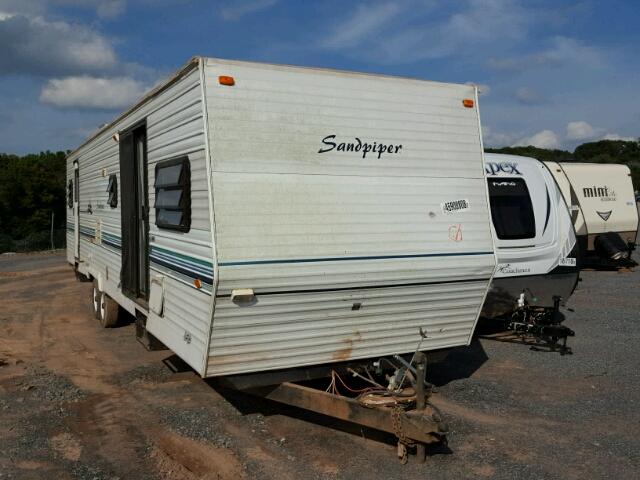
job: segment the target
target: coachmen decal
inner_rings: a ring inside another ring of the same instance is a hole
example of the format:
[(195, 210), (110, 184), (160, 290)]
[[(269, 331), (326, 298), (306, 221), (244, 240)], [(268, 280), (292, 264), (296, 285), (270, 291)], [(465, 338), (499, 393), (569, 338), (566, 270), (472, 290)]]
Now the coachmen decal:
[(497, 175), (503, 173), (513, 175), (522, 175), (518, 168), (518, 164), (514, 162), (485, 162), (485, 170), (487, 175)]
[(505, 274), (513, 274), (530, 273), (530, 268), (522, 268), (514, 267), (509, 263), (505, 264), (500, 264), (497, 270), (498, 273)]
[(374, 141), (374, 143), (364, 142), (356, 136), (353, 141), (340, 142), (334, 141), (337, 135), (328, 135), (322, 139), (322, 143), (324, 146), (319, 149), (317, 153), (326, 153), (334, 150), (338, 152), (355, 152), (362, 153), (362, 158), (366, 158), (367, 154), (371, 152), (376, 153), (379, 160), (383, 154), (399, 154), (403, 146), (393, 144)]

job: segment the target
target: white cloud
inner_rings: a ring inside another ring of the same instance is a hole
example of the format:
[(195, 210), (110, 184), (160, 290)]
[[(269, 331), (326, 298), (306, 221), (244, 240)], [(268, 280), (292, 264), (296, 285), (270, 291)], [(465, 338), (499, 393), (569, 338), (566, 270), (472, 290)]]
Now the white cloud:
[(113, 18), (118, 16), (123, 13), (126, 7), (126, 0), (53, 0), (53, 3), (60, 5), (74, 7), (95, 9), (98, 16), (102, 18)]
[(614, 133), (606, 133), (602, 138), (602, 140), (612, 140), (633, 141), (638, 141), (640, 137), (640, 134), (638, 137), (624, 136)]
[(512, 133), (499, 132), (487, 125), (482, 125), (483, 140), (485, 147), (502, 147), (513, 144), (520, 136)]
[(554, 149), (560, 148), (561, 143), (557, 134), (550, 130), (543, 130), (529, 137), (522, 138), (511, 146), (534, 146), (539, 148)]
[(50, 79), (42, 90), (40, 96), (42, 102), (52, 104), (59, 107), (98, 109), (112, 109), (126, 107), (142, 96), (146, 88), (142, 83), (134, 79), (126, 77), (106, 78), (100, 78), (85, 76)]
[(333, 29), (321, 42), (322, 47), (333, 49), (339, 49), (353, 47), (358, 45), (364, 41), (373, 33), (378, 30), (402, 12), (401, 5), (397, 2), (388, 2), (375, 5), (359, 5), (351, 15), (345, 20), (336, 24)]
[[(426, 59), (437, 59), (451, 56), (466, 57), (499, 41), (514, 41), (525, 37), (531, 17), (515, 0), (467, 0), (460, 9), (460, 2), (439, 5), (434, 2), (423, 2), (415, 0), (396, 0), (369, 4), (362, 4), (347, 14), (344, 20), (335, 22), (330, 30), (317, 43), (317, 47), (341, 51), (353, 56), (360, 56), (379, 63), (405, 63)], [(457, 10), (442, 17), (443, 11), (437, 9), (446, 9), (456, 5)]]
[(96, 14), (101, 18), (112, 18), (118, 16), (123, 13), (126, 7), (126, 0), (0, 0), (0, 9), (13, 13), (31, 15), (43, 15), (53, 7), (59, 6), (95, 10)]
[(61, 21), (52, 21), (40, 16), (31, 16), (23, 14), (5, 14), (0, 17), (0, 43), (2, 50), (0, 57), (0, 74), (12, 73), (42, 75), (64, 75), (111, 71), (119, 64), (114, 49), (108, 39), (85, 26)]
[(541, 103), (542, 99), (540, 95), (535, 91), (530, 88), (526, 87), (522, 87), (517, 89), (515, 96), (518, 101), (523, 104), (528, 105), (533, 105)]
[(551, 39), (551, 45), (547, 48), (536, 53), (516, 57), (498, 58), (493, 57), (489, 59), (488, 66), (496, 70), (511, 71), (524, 71), (532, 69), (538, 69), (541, 67), (556, 67), (571, 64), (578, 64), (582, 66), (589, 66), (595, 68), (601, 67), (604, 63), (603, 52), (599, 49), (592, 46), (586, 45), (575, 39), (561, 36), (556, 36)]
[(578, 63), (584, 65), (599, 66), (602, 62), (601, 52), (597, 48), (585, 45), (574, 39), (561, 36), (558, 36), (553, 38), (551, 47), (533, 56), (535, 64), (540, 65), (563, 65), (569, 62)]
[(276, 4), (280, 0), (242, 0), (234, 2), (225, 2), (226, 4), (218, 9), (223, 20), (234, 21), (253, 13), (270, 8)]
[(568, 123), (566, 127), (566, 138), (569, 140), (583, 140), (592, 139), (603, 133), (601, 129), (594, 128), (590, 124), (585, 121), (574, 121)]
[(13, 15), (18, 14), (25, 14), (34, 15), (42, 13), (45, 9), (45, 6), (42, 0), (0, 0), (0, 11)]

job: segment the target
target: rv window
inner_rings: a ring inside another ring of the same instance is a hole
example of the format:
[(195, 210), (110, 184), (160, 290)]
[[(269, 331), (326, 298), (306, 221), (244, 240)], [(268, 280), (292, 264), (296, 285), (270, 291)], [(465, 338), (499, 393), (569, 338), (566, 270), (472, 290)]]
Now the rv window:
[(168, 160), (157, 164), (155, 170), (155, 200), (156, 224), (159, 228), (172, 229), (186, 232), (190, 229), (191, 211), (190, 184), (190, 167), (188, 157), (184, 157)]
[(118, 198), (117, 178), (116, 174), (111, 174), (109, 178), (109, 182), (107, 190), (108, 194), (108, 203), (111, 208), (117, 208)]
[(68, 185), (68, 190), (67, 194), (68, 200), (68, 207), (71, 208), (73, 207), (73, 181), (71, 180), (69, 180)]
[(533, 208), (527, 185), (522, 178), (488, 178), (491, 211), (494, 227), (498, 238), (506, 240), (527, 239), (535, 237), (535, 220)]

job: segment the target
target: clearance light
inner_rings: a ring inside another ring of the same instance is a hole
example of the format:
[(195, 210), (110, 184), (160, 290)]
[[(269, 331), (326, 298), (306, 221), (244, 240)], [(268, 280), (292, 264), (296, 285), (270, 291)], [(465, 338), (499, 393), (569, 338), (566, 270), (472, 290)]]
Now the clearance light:
[(469, 108), (473, 108), (474, 106), (474, 100), (470, 99), (463, 99), (463, 101), (462, 102), (464, 107)]
[(199, 289), (202, 287), (202, 283), (201, 283), (200, 279), (196, 278), (197, 279), (194, 279), (193, 283), (196, 288)]
[(235, 81), (233, 77), (231, 76), (219, 76), (219, 83), (222, 85), (231, 86), (235, 85)]

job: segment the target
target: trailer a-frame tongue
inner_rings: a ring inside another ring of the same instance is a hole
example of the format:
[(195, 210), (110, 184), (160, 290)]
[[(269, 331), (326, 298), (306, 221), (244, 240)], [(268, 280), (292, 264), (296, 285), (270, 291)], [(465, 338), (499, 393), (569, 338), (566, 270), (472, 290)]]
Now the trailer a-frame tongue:
[[(225, 377), (216, 382), (221, 386), (337, 419), (393, 435), (397, 441), (397, 455), (402, 464), (407, 463), (410, 454), (415, 454), (419, 463), (426, 460), (426, 446), (430, 444), (446, 444), (447, 425), (438, 409), (429, 401), (432, 393), (432, 386), (425, 379), (428, 357), (418, 350), (412, 357), (405, 359), (400, 356), (383, 359), (387, 366), (395, 364), (400, 368), (385, 371), (382, 359), (375, 363), (379, 371), (399, 380), (400, 384), (393, 389), (385, 388), (375, 381), (365, 363), (337, 365), (331, 369), (329, 386), (325, 389), (325, 384), (318, 378), (304, 382), (285, 381), (270, 385), (253, 385), (253, 381), (269, 383), (269, 379), (275, 379), (278, 375), (257, 377), (253, 376)], [(310, 369), (303, 373), (311, 378), (319, 373)], [(355, 379), (361, 381), (359, 387), (347, 385)], [(407, 388), (402, 388), (406, 381)]]

